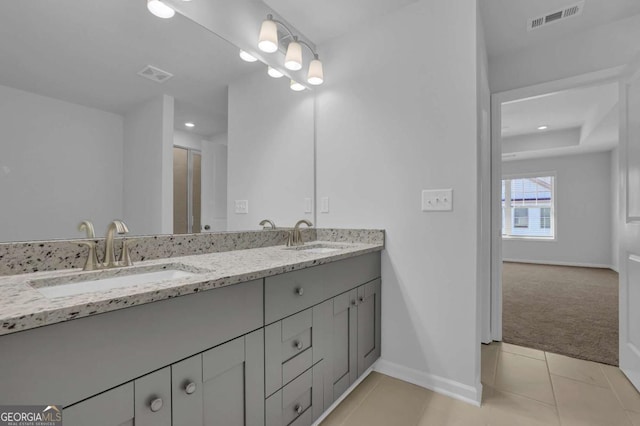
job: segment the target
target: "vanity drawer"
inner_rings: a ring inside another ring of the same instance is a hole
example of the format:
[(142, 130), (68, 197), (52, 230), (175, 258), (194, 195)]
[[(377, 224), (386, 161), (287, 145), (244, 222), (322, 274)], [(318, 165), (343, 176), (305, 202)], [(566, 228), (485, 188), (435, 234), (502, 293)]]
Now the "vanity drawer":
[(370, 281), (380, 277), (380, 252), (375, 252), (327, 264), (265, 278), (265, 324), (269, 324), (313, 306), (323, 301)]
[(266, 426), (283, 426), (292, 424), (310, 426), (314, 420), (318, 418), (323, 411), (323, 385), (324, 385), (322, 373), (323, 363), (321, 362), (309, 369), (271, 396), (266, 401)]
[(266, 395), (270, 395), (312, 366), (313, 362), (313, 309), (308, 309), (265, 327), (265, 381)]

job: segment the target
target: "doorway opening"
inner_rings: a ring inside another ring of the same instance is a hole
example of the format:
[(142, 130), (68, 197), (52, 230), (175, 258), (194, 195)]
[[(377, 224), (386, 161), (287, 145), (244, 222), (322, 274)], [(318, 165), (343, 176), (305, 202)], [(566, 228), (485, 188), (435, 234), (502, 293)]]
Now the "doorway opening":
[(493, 227), (491, 321), (492, 339), (552, 353), (618, 366), (618, 254), (617, 225), (619, 209), (618, 191), (619, 87), (616, 72), (609, 71), (497, 94), (492, 97), (492, 223)]
[(174, 211), (173, 215), (174, 227), (174, 233), (179, 234), (200, 233), (202, 228), (201, 225), (201, 157), (201, 152), (193, 149), (174, 146), (173, 151), (173, 166), (174, 192), (173, 199)]

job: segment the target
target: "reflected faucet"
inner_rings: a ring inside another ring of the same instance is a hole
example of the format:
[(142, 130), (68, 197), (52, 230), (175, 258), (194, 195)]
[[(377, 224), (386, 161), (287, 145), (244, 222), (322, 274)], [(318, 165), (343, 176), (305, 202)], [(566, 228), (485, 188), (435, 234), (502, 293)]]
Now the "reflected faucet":
[[(105, 256), (103, 266), (106, 268), (111, 268), (119, 266), (115, 259), (114, 240), (114, 232), (121, 235), (129, 233), (129, 230), (125, 223), (120, 220), (114, 220), (108, 227), (105, 242)], [(124, 253), (127, 249), (126, 245), (123, 241), (122, 251), (123, 250), (121, 258), (124, 260), (129, 255)], [(122, 265), (126, 267), (130, 265)]]
[(288, 240), (286, 246), (295, 246), (304, 245), (303, 238), (300, 229), (300, 225), (303, 224), (307, 225), (309, 227), (314, 226), (311, 222), (305, 219), (303, 219), (298, 221), (295, 225), (293, 230), (289, 232)]
[(259, 224), (259, 226), (263, 226), (263, 230), (268, 229), (267, 225), (269, 225), (272, 230), (276, 230), (276, 226), (274, 222), (268, 219), (263, 219)]

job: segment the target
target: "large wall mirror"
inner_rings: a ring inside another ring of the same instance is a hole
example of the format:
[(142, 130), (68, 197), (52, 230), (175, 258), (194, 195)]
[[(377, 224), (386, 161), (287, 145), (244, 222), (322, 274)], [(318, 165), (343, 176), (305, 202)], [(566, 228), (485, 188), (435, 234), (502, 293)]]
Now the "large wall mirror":
[(241, 61), (237, 47), (180, 14), (166, 21), (149, 14), (144, 0), (79, 1), (75, 0), (31, 0), (3, 2), (0, 12), (0, 218), (0, 242), (83, 237), (76, 227), (83, 220), (92, 220), (101, 236), (111, 219), (124, 219), (133, 235), (140, 235), (258, 229), (258, 221), (267, 218), (282, 226), (291, 226), (300, 218), (312, 219), (314, 200), (314, 93), (289, 91), (287, 80), (268, 78), (265, 64)]

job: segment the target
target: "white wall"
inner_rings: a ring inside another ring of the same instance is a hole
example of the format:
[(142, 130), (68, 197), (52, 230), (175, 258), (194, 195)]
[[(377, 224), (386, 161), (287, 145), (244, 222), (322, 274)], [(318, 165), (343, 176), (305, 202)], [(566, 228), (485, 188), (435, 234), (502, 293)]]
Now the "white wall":
[(549, 132), (520, 135), (505, 137), (502, 140), (502, 154), (549, 149), (572, 146), (577, 146), (580, 142), (581, 128), (577, 127), (575, 128), (558, 130)]
[(503, 239), (503, 259), (508, 260), (582, 265), (589, 266), (610, 266), (612, 261), (612, 239), (611, 152), (600, 152), (587, 154), (540, 159), (509, 161), (502, 164), (503, 177), (521, 173), (556, 172), (556, 241), (517, 240)]
[(558, 42), (545, 44), (496, 57), (490, 58), (489, 66), (490, 72), (489, 76), (491, 89), (494, 93), (574, 76), (627, 64), (637, 53), (637, 42), (640, 38), (640, 14), (632, 17), (594, 28), (588, 31), (575, 34)]
[(210, 141), (203, 141), (202, 146), (202, 189), (203, 195), (202, 210), (202, 224), (211, 226), (211, 231), (227, 231), (227, 137), (226, 133), (212, 137)]
[(201, 151), (203, 142), (202, 137), (196, 134), (181, 130), (177, 129), (174, 129), (173, 140), (173, 145), (179, 147)]
[(78, 238), (84, 235), (76, 230), (79, 222), (86, 219), (94, 221), (97, 233), (102, 233), (110, 221), (122, 215), (122, 181), (123, 121), (121, 116), (0, 85), (0, 222), (0, 241), (16, 241), (67, 238), (77, 233)]
[(611, 228), (612, 235), (611, 250), (612, 257), (611, 264), (613, 270), (618, 271), (619, 265), (619, 229), (618, 225), (620, 220), (619, 216), (620, 210), (620, 185), (621, 179), (619, 169), (619, 153), (618, 148), (611, 151), (611, 201), (612, 205)]
[[(479, 345), (477, 306), (478, 204), (478, 166), (476, 0), (421, 0), (319, 47), (326, 62), (326, 84), (318, 91), (317, 132), (317, 197), (330, 197), (330, 214), (318, 213), (318, 225), (322, 227), (386, 228), (386, 248), (382, 256), (382, 359), (377, 368), (397, 376), (468, 400), (479, 401), (481, 390), (479, 379)], [(425, 213), (420, 210), (421, 189), (454, 188), (454, 212)]]
[[(259, 71), (229, 84), (228, 167), (228, 230), (259, 229), (258, 223), (263, 219), (271, 219), (279, 226), (291, 227), (301, 218), (312, 219), (312, 214), (304, 212), (304, 198), (314, 198), (314, 94), (310, 92), (295, 92), (289, 89), (286, 79), (272, 79), (261, 66)], [(235, 214), (235, 200), (249, 200), (249, 214)]]
[(124, 219), (132, 234), (141, 235), (168, 233), (173, 233), (173, 127), (174, 101), (172, 97), (163, 95), (139, 106), (126, 114), (124, 121), (125, 144), (124, 149)]

